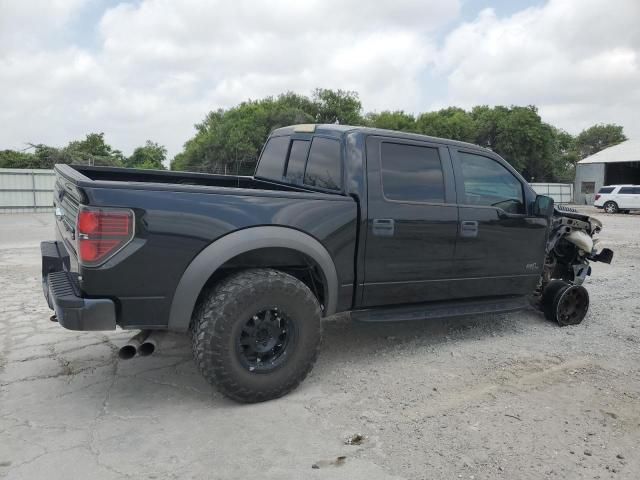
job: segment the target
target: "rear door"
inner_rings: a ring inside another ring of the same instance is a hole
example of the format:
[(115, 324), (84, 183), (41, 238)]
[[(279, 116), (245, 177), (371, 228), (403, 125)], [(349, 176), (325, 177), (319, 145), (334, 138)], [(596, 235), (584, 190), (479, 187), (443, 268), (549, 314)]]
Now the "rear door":
[(534, 291), (542, 270), (546, 244), (547, 219), (532, 215), (533, 197), (523, 179), (503, 160), (492, 154), (469, 149), (451, 148), (455, 176), (460, 225), (456, 246), (454, 271), (457, 278), (456, 287), (452, 292), (452, 297), (462, 298), (527, 294)]
[(455, 200), (453, 174), (448, 148), (438, 144), (370, 135), (366, 140), (368, 196), (368, 216), (365, 255), (365, 270), (362, 306), (415, 303), (449, 298), (450, 279), (456, 240), (458, 215)]

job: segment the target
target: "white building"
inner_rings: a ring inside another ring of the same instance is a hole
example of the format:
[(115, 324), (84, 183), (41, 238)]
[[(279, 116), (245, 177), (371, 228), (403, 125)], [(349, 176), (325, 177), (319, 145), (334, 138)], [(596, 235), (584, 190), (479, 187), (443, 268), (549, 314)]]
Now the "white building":
[(605, 149), (578, 162), (576, 168), (574, 195), (575, 202), (579, 204), (592, 204), (594, 200), (594, 195), (603, 185), (628, 184), (640, 184), (640, 140), (628, 140), (617, 145)]

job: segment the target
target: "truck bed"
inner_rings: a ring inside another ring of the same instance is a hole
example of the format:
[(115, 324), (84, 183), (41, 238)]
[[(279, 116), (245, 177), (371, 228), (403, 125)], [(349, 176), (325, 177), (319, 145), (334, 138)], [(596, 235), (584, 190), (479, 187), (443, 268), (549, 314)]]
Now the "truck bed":
[(129, 187), (131, 182), (142, 183), (167, 184), (176, 186), (185, 185), (250, 189), (259, 190), (288, 191), (306, 192), (310, 190), (290, 185), (281, 184), (248, 176), (226, 175), (203, 173), (135, 169), (112, 167), (101, 167), (78, 165), (68, 166), (87, 180), (117, 182), (127, 182)]
[[(244, 230), (251, 233), (253, 227), (273, 226), (304, 232), (321, 243), (337, 266), (337, 274), (340, 288), (337, 306), (343, 310), (351, 307), (354, 287), (354, 263), (358, 225), (358, 205), (350, 196), (339, 193), (324, 193), (249, 177), (102, 167), (55, 165), (56, 183), (53, 202), (57, 210), (56, 241), (68, 272), (78, 277), (79, 294), (84, 298), (117, 298), (118, 325), (124, 328), (167, 328), (174, 293), (185, 270), (203, 249), (231, 233)], [(79, 209), (86, 208), (126, 209), (135, 212), (135, 238), (104, 264), (96, 267), (81, 267), (77, 258), (75, 229)], [(269, 250), (267, 257), (274, 265), (279, 262), (278, 252)]]

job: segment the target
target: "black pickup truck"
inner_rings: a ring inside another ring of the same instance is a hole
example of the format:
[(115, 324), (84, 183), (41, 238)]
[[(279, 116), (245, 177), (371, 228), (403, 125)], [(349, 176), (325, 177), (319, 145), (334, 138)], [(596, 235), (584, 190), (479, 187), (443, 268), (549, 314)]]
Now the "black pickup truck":
[(205, 377), (230, 398), (248, 403), (279, 397), (296, 387), (308, 374), (317, 356), (321, 338), (321, 317), (351, 310), (353, 318), (365, 321), (393, 321), (519, 310), (533, 304), (561, 325), (579, 323), (587, 312), (589, 297), (582, 283), (590, 271), (589, 260), (611, 262), (612, 251), (598, 248), (592, 236), (602, 228), (597, 220), (553, 205), (551, 198), (539, 196), (501, 156), (475, 145), (414, 134), (339, 125), (297, 125), (274, 130), (265, 145), (253, 177), (57, 165), (55, 190), (56, 240), (42, 243), (43, 289), (55, 321), (71, 330), (112, 330), (117, 328), (142, 330), (120, 351), (123, 358), (152, 352), (157, 331), (190, 332), (196, 364)]

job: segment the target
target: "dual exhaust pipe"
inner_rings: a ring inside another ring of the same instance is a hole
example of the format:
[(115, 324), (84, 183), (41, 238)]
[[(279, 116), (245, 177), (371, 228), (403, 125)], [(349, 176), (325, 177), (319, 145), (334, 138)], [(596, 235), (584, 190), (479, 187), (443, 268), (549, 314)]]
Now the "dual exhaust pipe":
[(120, 348), (118, 355), (120, 359), (125, 360), (131, 359), (137, 355), (144, 356), (148, 356), (154, 353), (158, 346), (160, 338), (164, 335), (165, 331), (149, 330), (142, 330), (131, 338), (125, 345)]

